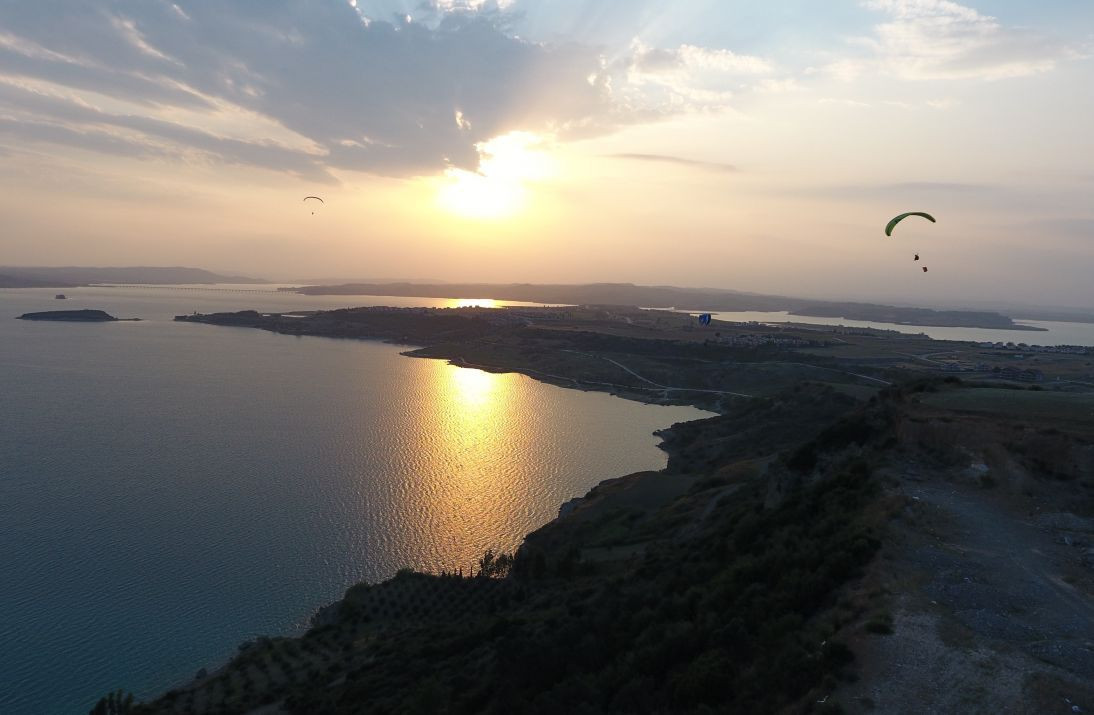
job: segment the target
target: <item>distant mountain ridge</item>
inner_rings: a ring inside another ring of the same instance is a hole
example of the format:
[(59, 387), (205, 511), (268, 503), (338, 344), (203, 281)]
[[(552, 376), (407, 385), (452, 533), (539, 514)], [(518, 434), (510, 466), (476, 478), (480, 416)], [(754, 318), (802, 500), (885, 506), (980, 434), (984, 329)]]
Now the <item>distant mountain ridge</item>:
[(0, 273), (0, 288), (23, 288), (46, 287), (74, 287), (76, 284), (38, 278), (22, 274)]
[(0, 287), (11, 288), (34, 287), (70, 287), (98, 283), (141, 284), (211, 284), (215, 283), (264, 284), (268, 281), (248, 277), (218, 274), (207, 270), (188, 267), (17, 267), (0, 266)]

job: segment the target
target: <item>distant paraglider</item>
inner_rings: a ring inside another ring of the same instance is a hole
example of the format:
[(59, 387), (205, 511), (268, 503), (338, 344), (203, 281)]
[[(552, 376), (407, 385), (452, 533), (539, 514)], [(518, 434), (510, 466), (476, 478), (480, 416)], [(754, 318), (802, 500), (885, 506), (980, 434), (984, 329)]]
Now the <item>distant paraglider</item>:
[(916, 216), (924, 218), (935, 224), (936, 220), (929, 214), (922, 212), (909, 212), (897, 216), (888, 223), (885, 229), (886, 236), (892, 236), (892, 232), (899, 223), (905, 219), (912, 216)]
[[(307, 196), (303, 198), (303, 202), (308, 206), (307, 202), (310, 200), (318, 201), (321, 204), (326, 204), (322, 198), (315, 196)], [(310, 212), (314, 215), (315, 211)]]
[[(893, 231), (898, 224), (905, 219), (912, 216), (921, 217), (928, 220), (932, 223), (936, 223), (936, 219), (928, 213), (920, 212), (906, 212), (895, 217), (886, 225), (885, 232), (886, 236), (892, 236)], [(914, 262), (920, 261), (920, 256), (918, 252), (914, 254)], [(921, 272), (928, 273), (928, 268), (924, 265)]]
[(710, 325), (712, 319), (712, 315), (708, 313), (698, 315), (698, 320), (700, 325), (706, 326)]

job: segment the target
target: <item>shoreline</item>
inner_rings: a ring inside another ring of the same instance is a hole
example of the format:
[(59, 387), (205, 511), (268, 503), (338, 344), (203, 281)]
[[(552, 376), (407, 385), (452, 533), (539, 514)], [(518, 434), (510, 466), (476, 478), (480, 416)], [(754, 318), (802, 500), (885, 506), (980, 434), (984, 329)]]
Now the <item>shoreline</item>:
[[(405, 571), (432, 576), (440, 576), (444, 573), (435, 573), (404, 567), (391, 577), (375, 583), (360, 581), (350, 585), (342, 595), (334, 600), (317, 606), (300, 619), (302, 625), (298, 632), (258, 635), (237, 644), (236, 650), (225, 659), (212, 665), (199, 667), (194, 676), (156, 691), (146, 702), (151, 702), (174, 690), (199, 686), (216, 678), (232, 666), (237, 657), (259, 644), (280, 638), (299, 639), (316, 629), (332, 625), (337, 622), (339, 611), (350, 590), (360, 586), (378, 586), (392, 581)], [(674, 428), (708, 419), (701, 417), (696, 419), (677, 423), (655, 430), (650, 434), (660, 439), (655, 446), (666, 454), (666, 466), (656, 470), (650, 470), (601, 479), (581, 495), (572, 497), (559, 504), (556, 515), (525, 534), (514, 553), (522, 548), (529, 537), (556, 526), (592, 499), (602, 498), (601, 494), (606, 488), (619, 486), (639, 476), (654, 474), (666, 477), (674, 476), (667, 473), (672, 457), (681, 451), (670, 444)], [(564, 386), (542, 381), (546, 384), (572, 389)], [(644, 404), (664, 404), (645, 401)], [(628, 398), (612, 394), (623, 399)]]
[(556, 305), (644, 306), (660, 310), (679, 310), (689, 312), (785, 311), (792, 315), (894, 323), (912, 326), (1012, 330), (1022, 332), (1042, 329), (1017, 324), (1012, 316), (989, 310), (944, 310), (876, 304), (867, 302), (806, 299), (785, 296), (743, 293), (725, 290), (625, 284), (558, 285), (552, 284), (515, 284), (511, 285), (480, 283), (428, 285), (403, 283), (320, 285), (281, 287), (278, 291), (309, 295), (346, 295), (469, 299), (485, 299)]
[[(657, 439), (655, 447), (666, 455), (665, 466), (658, 469), (602, 478), (582, 494), (571, 497), (558, 505), (554, 516), (525, 534), (514, 552), (521, 548), (530, 536), (555, 526), (577, 509), (599, 495), (607, 487), (623, 484), (640, 475), (655, 474), (670, 478), (668, 471), (673, 458), (682, 454), (682, 446), (673, 443), (674, 429), (718, 416), (707, 407), (688, 401), (652, 397), (650, 393), (664, 392), (657, 388), (645, 388), (609, 383), (589, 381), (513, 366), (503, 366), (472, 363), (460, 356), (434, 355), (424, 353), (430, 347), (422, 343), (388, 338), (363, 336), (307, 335), (303, 337), (321, 337), (339, 339), (377, 341), (396, 347), (411, 348), (398, 353), (403, 357), (443, 361), (455, 367), (480, 370), (497, 374), (519, 374), (541, 383), (559, 388), (601, 393), (643, 404), (662, 406), (689, 406), (711, 414), (660, 428), (649, 433)], [(243, 641), (222, 661), (199, 667), (193, 676), (157, 690), (145, 702), (152, 702), (175, 690), (198, 687), (215, 679), (231, 667), (237, 658), (252, 648), (275, 639), (300, 639), (315, 629), (330, 625), (337, 621), (339, 611), (349, 591), (361, 585), (373, 586), (391, 582), (404, 571), (435, 576), (440, 574), (405, 567), (396, 574), (375, 584), (363, 581), (352, 584), (335, 600), (315, 606), (299, 619), (300, 627), (287, 633), (258, 635)], [(174, 319), (181, 322), (204, 322), (189, 316), (178, 316)], [(284, 336), (292, 334), (265, 327), (255, 326)]]
[[(992, 382), (990, 364), (964, 380), (952, 374), (959, 358), (994, 361), (999, 379), (1010, 375), (1012, 357), (951, 341), (951, 363), (932, 359), (937, 343), (873, 333), (826, 341), (797, 330), (766, 336), (723, 322), (723, 340), (666, 311), (637, 312), (577, 308), (495, 312), (489, 319), (473, 310), (350, 309), (294, 320), (252, 312), (199, 317), (194, 322), (257, 328), (285, 334), (364, 339), (429, 346), (400, 352), (402, 356), (444, 359), (455, 367), (518, 373), (556, 387), (604, 392), (647, 404), (670, 399), (717, 413), (653, 431), (667, 460), (662, 469), (607, 478), (558, 506), (558, 514), (527, 534), (513, 554), (485, 553), (471, 573), (400, 571), (389, 580), (351, 585), (342, 597), (316, 608), (303, 635), (252, 639), (212, 673), (150, 700), (141, 713), (214, 713), (229, 705), (241, 712), (334, 712), (340, 702), (401, 712), (420, 689), (437, 683), (441, 699), (480, 709), (482, 697), (501, 705), (497, 684), (515, 684), (527, 702), (554, 703), (538, 677), (514, 665), (514, 658), (559, 664), (556, 677), (577, 687), (592, 681), (609, 698), (646, 671), (625, 657), (637, 649), (654, 658), (667, 629), (693, 616), (697, 621), (688, 641), (703, 644), (676, 664), (676, 678), (717, 655), (736, 684), (721, 697), (741, 711), (800, 710), (839, 693), (851, 698), (860, 668), (873, 684), (888, 682), (871, 669), (873, 638), (890, 633), (909, 608), (902, 597), (919, 593), (888, 571), (888, 558), (913, 558), (889, 530), (922, 532), (924, 524), (904, 520), (926, 482), (950, 490), (952, 480), (980, 476), (974, 489), (1020, 490), (974, 467), (980, 441), (1022, 444), (1014, 454), (1038, 458), (1088, 445), (1064, 418), (1055, 419), (1061, 430), (1035, 431), (1025, 425), (1028, 410), (1055, 410), (1060, 393), (1079, 389), (1068, 380), (1050, 387)], [(1001, 395), (1014, 412), (1013, 434), (977, 432)], [(1087, 369), (1084, 356), (1058, 355), (1042, 363), (1050, 378)], [(670, 707), (683, 690), (650, 682), (640, 697)], [(1053, 475), (1045, 475), (1061, 508), (1071, 498)], [(600, 652), (590, 667), (571, 667), (574, 647), (583, 655)], [(753, 675), (755, 649), (762, 648), (771, 664)], [(720, 635), (728, 627), (744, 648), (727, 650)], [(999, 518), (1025, 519), (1029, 506), (1023, 506)], [(757, 677), (772, 687), (747, 690)], [(755, 391), (755, 399), (742, 400), (737, 389)], [(829, 660), (825, 643), (842, 655)], [(765, 635), (775, 628), (785, 634), (774, 640)], [(1047, 377), (1031, 370), (1033, 382)]]

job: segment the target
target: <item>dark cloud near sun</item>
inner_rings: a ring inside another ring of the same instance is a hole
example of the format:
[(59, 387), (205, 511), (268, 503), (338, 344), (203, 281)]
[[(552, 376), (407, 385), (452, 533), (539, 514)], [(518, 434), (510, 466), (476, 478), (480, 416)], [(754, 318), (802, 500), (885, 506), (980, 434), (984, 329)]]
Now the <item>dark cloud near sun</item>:
[(434, 173), (448, 166), (475, 168), (479, 159), (476, 144), (507, 131), (587, 132), (619, 122), (595, 47), (536, 44), (508, 35), (493, 12), (438, 13), (430, 24), (403, 18), (369, 18), (344, 1), (302, 3), (286, 0), (245, 0), (229, 3), (140, 0), (97, 3), (44, 2), (0, 4), (0, 143), (45, 142), (127, 156), (196, 157), (286, 171), (315, 179), (330, 178), (330, 169), (353, 169), (394, 176)]

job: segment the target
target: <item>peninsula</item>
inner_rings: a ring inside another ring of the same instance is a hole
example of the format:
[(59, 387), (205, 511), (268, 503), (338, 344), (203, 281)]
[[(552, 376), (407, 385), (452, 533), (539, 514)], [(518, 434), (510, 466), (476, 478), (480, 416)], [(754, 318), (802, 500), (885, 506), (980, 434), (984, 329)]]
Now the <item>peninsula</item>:
[(407, 353), (635, 399), (697, 404), (719, 415), (661, 431), (668, 468), (607, 479), (527, 538), (516, 554), (486, 552), (472, 570), (436, 573), (402, 571), (383, 583), (354, 585), (339, 602), (319, 609), (302, 637), (262, 636), (241, 644), (237, 656), (152, 700), (133, 704), (120, 691), (104, 698), (101, 712), (154, 713), (868, 712), (1050, 712), (1064, 704), (1093, 709), (1094, 553), (1087, 545), (1094, 536), (1094, 376), (1087, 348), (1070, 347), (1036, 353), (880, 331), (818, 326), (781, 328), (716, 320), (704, 327), (682, 313), (602, 306), (562, 308), (462, 309), (361, 308), (296, 314), (232, 313), (180, 316), (176, 320), (335, 338), (382, 339), (419, 346)]
[(788, 312), (792, 315), (841, 318), (849, 320), (887, 322), (911, 325), (986, 328), (1022, 331), (1037, 331), (1041, 328), (1015, 323), (1012, 318), (993, 311), (939, 310), (842, 301), (836, 302), (749, 293), (719, 289), (635, 285), (627, 283), (604, 283), (573, 285), (497, 284), (433, 284), (395, 283), (367, 284), (355, 283), (339, 285), (322, 285), (278, 289), (309, 295), (365, 295), (484, 299), (552, 304), (594, 304), (683, 310), (697, 312), (737, 311)]

